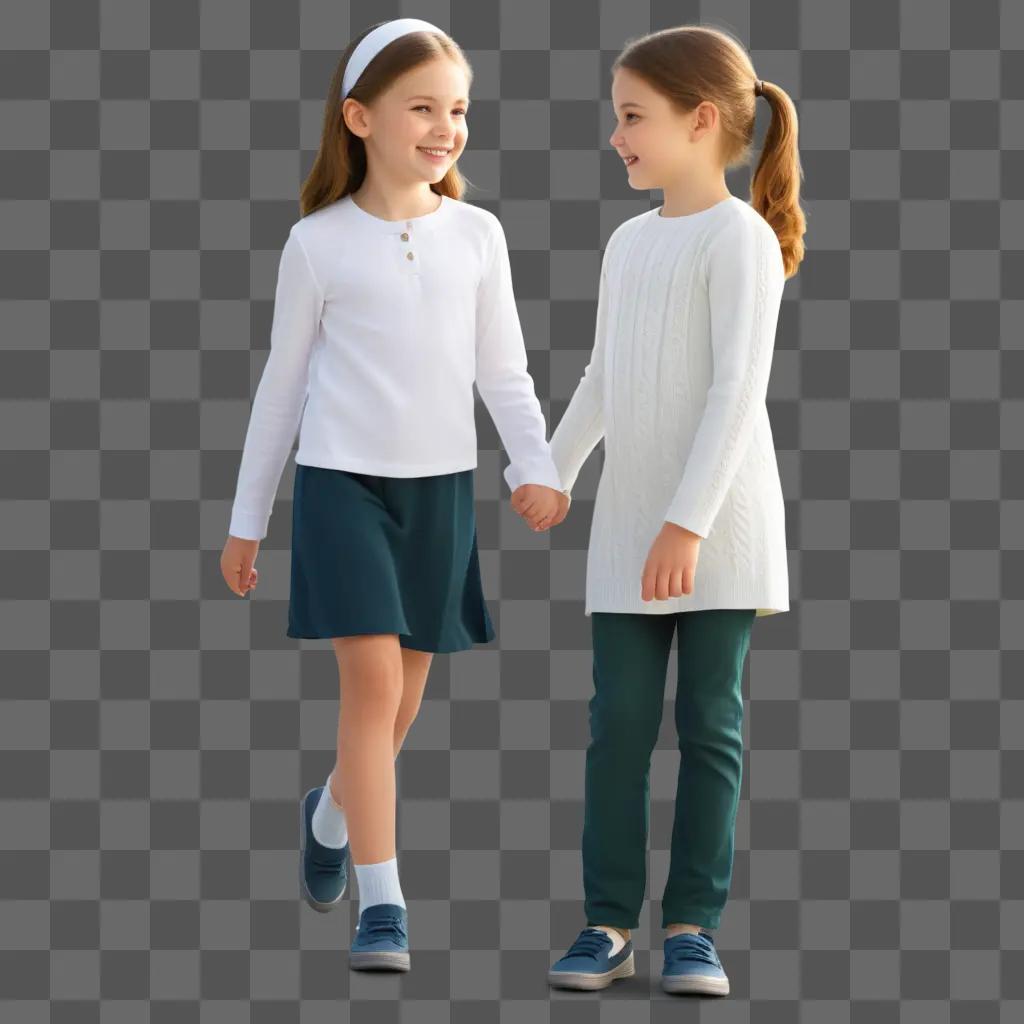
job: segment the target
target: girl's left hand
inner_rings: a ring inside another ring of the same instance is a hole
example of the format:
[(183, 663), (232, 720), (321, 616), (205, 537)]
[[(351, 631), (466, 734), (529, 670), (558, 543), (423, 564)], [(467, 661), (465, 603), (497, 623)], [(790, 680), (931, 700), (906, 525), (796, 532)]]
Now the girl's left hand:
[(512, 507), (528, 524), (534, 531), (541, 531), (548, 528), (560, 510), (560, 492), (544, 485), (534, 484), (524, 484), (519, 486), (513, 494), (511, 500)]
[(692, 593), (702, 536), (674, 523), (666, 521), (652, 545), (644, 569), (642, 579), (642, 600), (647, 601), (654, 599), (663, 600)]

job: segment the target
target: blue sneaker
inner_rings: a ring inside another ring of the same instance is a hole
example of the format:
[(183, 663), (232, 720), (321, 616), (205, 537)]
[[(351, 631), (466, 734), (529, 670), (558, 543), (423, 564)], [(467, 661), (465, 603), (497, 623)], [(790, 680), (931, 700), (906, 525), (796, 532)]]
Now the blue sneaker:
[(712, 937), (704, 932), (698, 934), (690, 933), (680, 933), (664, 940), (664, 961), (661, 978), (662, 987), (666, 992), (708, 995), (727, 995), (730, 990), (728, 978), (722, 967)]
[(629, 977), (635, 974), (632, 941), (627, 939), (624, 946), (614, 955), (609, 955), (613, 945), (611, 937), (601, 928), (588, 927), (583, 929), (566, 954), (549, 969), (548, 980), (553, 987), (592, 990), (607, 988), (616, 979)]
[(301, 840), (300, 862), (303, 895), (306, 901), (313, 909), (323, 913), (331, 910), (337, 905), (346, 890), (348, 877), (347, 862), (349, 854), (349, 843), (340, 849), (325, 846), (319, 843), (313, 834), (312, 819), (324, 788), (319, 786), (308, 791), (301, 804)]
[(409, 971), (410, 967), (406, 908), (395, 904), (374, 904), (367, 907), (360, 915), (356, 933), (350, 948), (350, 966), (354, 969)]

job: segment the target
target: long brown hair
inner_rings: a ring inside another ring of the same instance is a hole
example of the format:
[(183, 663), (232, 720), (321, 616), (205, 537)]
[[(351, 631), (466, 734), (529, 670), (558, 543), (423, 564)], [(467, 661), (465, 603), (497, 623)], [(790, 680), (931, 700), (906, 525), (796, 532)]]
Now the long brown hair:
[[(701, 102), (710, 101), (718, 108), (722, 125), (720, 158), (726, 168), (749, 162), (753, 147), (758, 80), (744, 46), (727, 32), (716, 27), (687, 25), (664, 29), (631, 41), (611, 65), (612, 75), (621, 67), (639, 75), (683, 113), (693, 111)], [(767, 221), (778, 235), (787, 279), (794, 275), (804, 255), (805, 216), (798, 200), (802, 175), (797, 142), (798, 124), (795, 106), (786, 92), (778, 85), (763, 80), (760, 87), (772, 114), (752, 181), (750, 203)]]
[[(343, 100), (341, 90), (347, 63), (360, 40), (382, 22), (371, 26), (351, 41), (343, 53), (332, 77), (325, 108), (320, 147), (309, 174), (302, 186), (300, 196), (300, 213), (305, 216), (357, 190), (364, 181), (367, 170), (367, 156), (364, 140), (348, 130), (342, 114)], [(369, 106), (403, 74), (428, 61), (446, 57), (460, 64), (472, 82), (472, 68), (460, 47), (447, 34), (431, 31), (416, 31), (400, 36), (377, 53), (366, 67), (347, 97)], [(463, 198), (467, 181), (454, 162), (441, 180), (429, 186), (435, 193), (457, 199)]]

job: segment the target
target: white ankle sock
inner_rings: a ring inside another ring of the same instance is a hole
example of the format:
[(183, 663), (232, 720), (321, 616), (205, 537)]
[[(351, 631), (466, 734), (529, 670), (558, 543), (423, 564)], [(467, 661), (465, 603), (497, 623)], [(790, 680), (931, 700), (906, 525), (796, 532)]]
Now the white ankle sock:
[(343, 810), (335, 801), (330, 790), (332, 771), (323, 790), (312, 819), (312, 829), (314, 837), (321, 845), (333, 848), (343, 848), (348, 841), (347, 819)]
[(397, 861), (397, 856), (385, 861), (371, 864), (355, 865), (360, 901), (360, 915), (370, 905), (388, 903), (406, 907), (399, 880)]

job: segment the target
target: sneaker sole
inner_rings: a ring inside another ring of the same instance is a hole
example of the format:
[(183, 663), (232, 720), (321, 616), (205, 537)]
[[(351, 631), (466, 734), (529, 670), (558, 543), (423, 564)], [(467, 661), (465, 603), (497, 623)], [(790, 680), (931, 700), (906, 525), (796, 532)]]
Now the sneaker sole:
[(555, 987), (583, 990), (597, 990), (606, 988), (615, 980), (633, 976), (635, 972), (634, 957), (631, 951), (629, 956), (613, 969), (603, 973), (568, 972), (553, 970), (548, 970), (548, 983)]
[(335, 908), (346, 892), (348, 879), (336, 899), (329, 902), (322, 902), (315, 899), (310, 892), (306, 883), (304, 862), (305, 856), (305, 838), (306, 834), (305, 807), (312, 788), (305, 795), (300, 804), (299, 822), (300, 826), (299, 857), (299, 874), (300, 890), (305, 901), (314, 910), (321, 913), (326, 913)]
[(663, 989), (667, 992), (675, 994), (728, 995), (730, 991), (728, 978), (721, 978), (694, 976), (662, 976), (661, 984)]
[(350, 952), (349, 962), (352, 969), (361, 970), (410, 971), (410, 957), (409, 953), (377, 951)]

